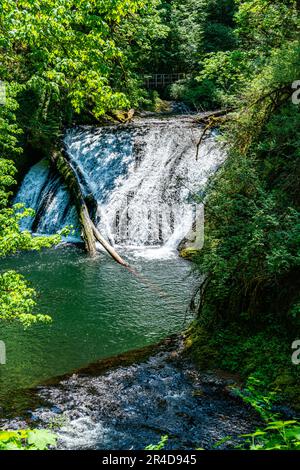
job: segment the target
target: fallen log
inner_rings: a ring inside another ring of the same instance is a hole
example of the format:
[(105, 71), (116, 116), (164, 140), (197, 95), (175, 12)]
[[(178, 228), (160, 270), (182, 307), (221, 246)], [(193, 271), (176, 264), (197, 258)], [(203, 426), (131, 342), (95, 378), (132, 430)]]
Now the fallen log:
[(121, 257), (109, 243), (104, 239), (99, 231), (93, 223), (92, 221), (91, 221), (93, 233), (95, 237), (98, 241), (105, 249), (115, 261), (123, 266), (127, 267), (129, 266)]
[(228, 115), (230, 113), (234, 111), (234, 109), (232, 108), (225, 108), (223, 109), (216, 110), (214, 111), (210, 111), (204, 112), (196, 116), (195, 117), (194, 122), (199, 123), (207, 124), (211, 119), (224, 117)]
[(82, 233), (85, 243), (86, 251), (93, 257), (97, 255), (96, 240), (100, 243), (115, 261), (122, 265), (127, 267), (128, 265), (118, 254), (115, 250), (102, 236), (91, 219), (88, 207), (80, 185), (74, 170), (68, 159), (68, 157), (64, 149), (53, 152), (51, 156), (51, 160), (60, 174), (68, 188), (75, 203), (79, 219), (82, 229)]
[(93, 257), (97, 255), (96, 245), (88, 209), (79, 184), (72, 167), (64, 154), (64, 150), (56, 150), (51, 155), (51, 160), (67, 186), (75, 203), (79, 219), (82, 229), (82, 234), (84, 239), (86, 251)]

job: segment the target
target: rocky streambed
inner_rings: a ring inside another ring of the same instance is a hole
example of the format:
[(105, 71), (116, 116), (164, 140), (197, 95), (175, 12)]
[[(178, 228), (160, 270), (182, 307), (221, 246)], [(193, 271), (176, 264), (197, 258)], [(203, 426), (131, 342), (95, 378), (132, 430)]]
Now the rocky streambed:
[(182, 356), (178, 342), (173, 339), (165, 341), (156, 348), (149, 347), (95, 363), (68, 376), (60, 377), (37, 388), (34, 392), (38, 400), (35, 408), (28, 410), (21, 416), (1, 422), (3, 428), (38, 427), (44, 428), (50, 426), (59, 435), (58, 448), (63, 449), (141, 449), (152, 443), (157, 443), (162, 435), (169, 435), (166, 449), (192, 449), (199, 448), (212, 449), (220, 440), (232, 436), (217, 448), (231, 448), (238, 443), (240, 435), (254, 430), (259, 421), (253, 411), (244, 405), (233, 393), (234, 379), (214, 374), (199, 372), (190, 361)]

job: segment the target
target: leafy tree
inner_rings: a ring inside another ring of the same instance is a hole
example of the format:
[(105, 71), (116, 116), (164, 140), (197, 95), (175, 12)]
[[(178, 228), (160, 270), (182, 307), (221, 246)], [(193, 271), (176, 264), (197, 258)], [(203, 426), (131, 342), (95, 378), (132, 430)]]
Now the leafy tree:
[[(235, 1), (231, 0), (222, 1), (218, 0), (204, 0), (197, 2), (189, 0), (189, 10), (184, 3), (180, 2), (174, 2), (174, 14), (175, 28), (172, 24), (171, 30), (176, 36), (178, 43), (176, 47), (172, 44), (172, 49), (178, 50), (176, 60), (181, 68), (180, 71), (188, 73), (187, 79), (173, 85), (171, 89), (172, 98), (183, 100), (197, 109), (211, 109), (218, 106), (222, 98), (218, 94), (217, 85), (211, 75), (212, 68), (216, 67), (215, 76), (224, 75), (228, 78), (233, 70), (233, 62), (238, 63), (239, 69), (243, 69), (244, 60), (240, 63), (242, 52), (238, 51), (231, 58), (230, 53), (237, 45), (237, 36), (234, 30)], [(231, 77), (231, 84), (235, 84), (235, 77)], [(177, 3), (180, 3), (180, 7), (176, 8)], [(205, 69), (207, 64), (210, 71)], [(192, 9), (193, 14), (189, 13)], [(230, 66), (226, 67), (230, 62)]]
[[(128, 43), (142, 45), (147, 39), (148, 29), (139, 24), (152, 16), (157, 0), (151, 2), (127, 0), (86, 1), (80, 0), (38, 0), (33, 2), (26, 0), (4, 0), (1, 5), (0, 16), (0, 44), (2, 55), (1, 74), (3, 78), (22, 84), (31, 91), (31, 101), (36, 93), (38, 107), (38, 116), (45, 119), (53, 104), (56, 108), (60, 103), (71, 112), (79, 113), (88, 110), (97, 118), (114, 109), (122, 109), (136, 104), (136, 98), (132, 93), (132, 70), (128, 68)], [(153, 29), (151, 35), (157, 33), (159, 29)]]
[[(300, 259), (299, 230), (300, 225), (299, 170), (300, 108), (292, 103), (292, 82), (300, 77), (299, 11), (295, 2), (239, 1), (239, 8), (236, 16), (237, 30), (241, 43), (240, 50), (246, 61), (244, 69), (230, 60), (217, 77), (215, 62), (218, 55), (220, 64), (224, 53), (208, 56), (203, 73), (209, 79), (209, 71), (217, 88), (211, 87), (214, 93), (222, 91), (227, 100), (224, 72), (233, 65), (233, 69), (225, 78), (233, 85), (229, 89), (230, 101), (235, 108), (230, 120), (222, 126), (228, 146), (228, 159), (208, 188), (206, 203), (206, 239), (204, 247), (198, 258), (199, 269), (208, 274), (201, 288), (202, 294), (197, 327), (199, 332), (204, 326), (216, 342), (221, 330), (231, 344), (220, 346), (226, 358), (227, 367), (246, 375), (254, 372), (263, 374), (266, 386), (281, 382), (283, 392), (299, 402), (295, 387), (300, 375), (291, 366), (286, 350), (299, 326), (299, 263)], [(273, 366), (266, 368), (262, 362), (268, 363), (264, 341), (268, 341), (268, 330), (276, 342)], [(286, 384), (283, 380), (283, 369), (288, 377)], [(238, 51), (231, 51), (227, 56), (231, 57)], [(202, 340), (199, 333), (198, 350)], [(266, 26), (271, 31), (266, 35)]]
[[(299, 16), (297, 8), (297, 2), (293, 0), (278, 1), (258, 0), (236, 0), (236, 9), (232, 3), (215, 1), (207, 2), (207, 14), (204, 25), (203, 33), (205, 38), (203, 52), (198, 63), (198, 74), (195, 70), (191, 79), (173, 87), (173, 96), (184, 100), (198, 109), (207, 109), (218, 108), (222, 106), (237, 106), (241, 96), (251, 84), (253, 79), (261, 72), (277, 49), (284, 50), (288, 43), (296, 39), (299, 28)], [(227, 33), (218, 37), (218, 29), (224, 26)], [(213, 44), (211, 43), (209, 31), (216, 29)]]
[(167, 25), (166, 35), (160, 41), (159, 37), (152, 46), (151, 57), (141, 65), (149, 72), (167, 73), (171, 70), (174, 72), (181, 72), (189, 74), (195, 73), (199, 68), (199, 64), (202, 60), (204, 54), (214, 51), (232, 49), (235, 44), (235, 39), (232, 33), (233, 21), (233, 14), (235, 9), (234, 0), (171, 0), (162, 2), (161, 7), (159, 11), (163, 24)]
[[(8, 207), (20, 157), (25, 150), (30, 154), (47, 155), (52, 151), (61, 135), (63, 126), (70, 124), (76, 114), (82, 121), (90, 115), (94, 121), (115, 110), (136, 106), (145, 96), (141, 89), (142, 81), (137, 72), (138, 50), (150, 48), (150, 40), (165, 33), (156, 10), (157, 0), (91, 0), (2, 0), (0, 7), (0, 50), (1, 54), (0, 75), (7, 85), (7, 101), (0, 109), (0, 257), (13, 254), (20, 250), (37, 250), (58, 243), (60, 236), (33, 238), (28, 231), (21, 232), (18, 223), (21, 218), (32, 214), (31, 210), (20, 206)], [(47, 315), (34, 315), (36, 293), (19, 274), (11, 271), (0, 275), (0, 320), (17, 320), (26, 326), (37, 321), (50, 321)]]
[[(1, 156), (0, 159), (0, 258), (10, 254), (15, 253), (20, 250), (38, 250), (44, 247), (49, 247), (60, 241), (60, 236), (33, 238), (28, 231), (21, 232), (18, 223), (21, 218), (32, 215), (33, 211), (30, 209), (26, 209), (21, 205), (15, 205), (13, 208), (9, 207), (9, 197), (12, 195), (10, 190), (15, 181), (16, 168), (13, 161)], [(23, 326), (27, 326), (38, 321), (50, 322), (50, 317), (46, 315), (34, 315), (33, 312), (35, 305), (35, 291), (28, 286), (28, 284), (22, 276), (13, 271), (0, 274), (0, 320), (18, 320)], [(8, 156), (12, 158), (18, 156), (21, 150), (18, 144), (18, 137), (22, 131), (17, 125), (15, 113), (18, 107), (18, 105), (14, 97), (16, 90), (14, 86), (11, 88), (7, 86), (7, 100), (6, 105), (0, 108), (0, 154)]]

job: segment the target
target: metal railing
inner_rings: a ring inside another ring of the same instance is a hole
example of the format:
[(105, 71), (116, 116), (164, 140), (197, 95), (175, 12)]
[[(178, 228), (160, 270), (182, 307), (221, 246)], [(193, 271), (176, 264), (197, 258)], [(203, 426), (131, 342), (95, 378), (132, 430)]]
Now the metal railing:
[(150, 89), (163, 88), (185, 78), (187, 74), (183, 73), (174, 73), (170, 74), (161, 74), (145, 75), (144, 78), (145, 86)]

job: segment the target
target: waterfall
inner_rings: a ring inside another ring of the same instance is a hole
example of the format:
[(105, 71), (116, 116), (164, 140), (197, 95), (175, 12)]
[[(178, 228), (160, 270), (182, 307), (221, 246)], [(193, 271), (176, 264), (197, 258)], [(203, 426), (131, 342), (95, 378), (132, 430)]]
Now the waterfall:
[[(70, 129), (65, 135), (65, 145), (72, 166), (77, 175), (86, 198), (95, 201), (94, 220), (100, 231), (112, 244), (145, 253), (150, 247), (170, 252), (175, 249), (191, 228), (197, 219), (200, 207), (196, 196), (203, 191), (208, 179), (216, 170), (224, 160), (225, 156), (212, 134), (202, 144), (196, 161), (196, 146), (202, 132), (190, 116), (178, 118), (156, 119), (142, 119), (131, 124), (98, 128), (85, 127)], [(35, 218), (22, 220), (22, 229), (27, 229), (37, 233), (51, 234), (67, 225), (78, 227), (75, 209), (71, 202), (67, 191), (59, 177), (55, 175), (45, 160), (30, 168), (15, 199), (36, 210)]]
[(49, 163), (44, 159), (32, 167), (26, 175), (16, 196), (14, 202), (17, 203), (22, 203), (27, 207), (35, 209), (35, 217), (26, 217), (20, 220), (20, 226), (22, 230), (28, 230), (37, 234), (50, 235), (55, 233), (66, 226), (73, 226), (74, 237), (69, 237), (71, 241), (78, 241), (80, 237), (76, 209), (71, 203), (69, 193), (61, 180), (50, 167)]

